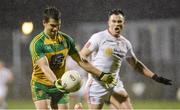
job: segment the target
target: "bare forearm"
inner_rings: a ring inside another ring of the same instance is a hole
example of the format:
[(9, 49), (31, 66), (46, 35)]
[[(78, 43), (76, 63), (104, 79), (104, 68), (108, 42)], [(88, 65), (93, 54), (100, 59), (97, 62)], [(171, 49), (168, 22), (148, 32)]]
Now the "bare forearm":
[(84, 56), (87, 56), (85, 55), (84, 54), (80, 56), (80, 54), (74, 54), (70, 56), (78, 63), (78, 65), (88, 72), (94, 75), (99, 76), (100, 76), (100, 75), (102, 72), (96, 68), (90, 63), (89, 62)]
[[(71, 56), (79, 65), (80, 66), (85, 70), (90, 73), (97, 76), (99, 80), (104, 82), (108, 84), (112, 83), (114, 79), (113, 75), (110, 73), (106, 73), (101, 71), (95, 67), (90, 63), (89, 63), (87, 59), (83, 58), (78, 54), (75, 54)], [(81, 55), (83, 56), (87, 56), (87, 54), (83, 54), (85, 55)], [(90, 52), (89, 50), (88, 54)]]
[(151, 77), (155, 74), (147, 68), (142, 62), (138, 61), (137, 61), (135, 65), (136, 65), (134, 69), (136, 70), (140, 73), (148, 77), (153, 78)]
[(132, 57), (128, 57), (130, 58), (127, 58), (128, 63), (137, 71), (142, 74), (148, 77), (152, 78), (152, 76), (156, 73), (154, 73), (151, 71), (141, 62), (139, 60)]
[(92, 74), (98, 76), (100, 76), (101, 72), (101, 71), (96, 68), (90, 63), (87, 61), (89, 60), (83, 59), (83, 61), (78, 64), (83, 68), (83, 69)]
[(157, 82), (167, 85), (172, 85), (172, 80), (159, 76), (151, 71), (141, 62), (137, 59), (132, 57), (129, 57), (125, 59), (128, 61), (128, 62), (135, 70), (144, 75), (151, 78)]
[(57, 80), (56, 76), (55, 75), (51, 69), (50, 69), (48, 61), (46, 57), (42, 57), (42, 58), (36, 61), (37, 64), (41, 69), (45, 75), (52, 83)]
[(55, 75), (51, 69), (47, 66), (45, 66), (41, 67), (42, 70), (45, 75), (52, 83), (57, 80), (56, 76)]

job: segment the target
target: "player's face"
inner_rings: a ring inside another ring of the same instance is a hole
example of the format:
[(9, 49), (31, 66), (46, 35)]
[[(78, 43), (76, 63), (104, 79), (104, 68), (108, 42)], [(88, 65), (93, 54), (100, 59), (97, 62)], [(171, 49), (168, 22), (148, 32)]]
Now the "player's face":
[(121, 32), (124, 26), (124, 21), (125, 23), (124, 17), (120, 14), (116, 15), (114, 14), (110, 16), (108, 21), (109, 31), (113, 36), (119, 36), (119, 35)]
[(58, 21), (54, 19), (50, 18), (48, 22), (43, 22), (44, 28), (44, 30), (50, 37), (55, 38), (55, 37), (57, 34), (60, 28), (61, 22), (61, 20), (58, 20)]

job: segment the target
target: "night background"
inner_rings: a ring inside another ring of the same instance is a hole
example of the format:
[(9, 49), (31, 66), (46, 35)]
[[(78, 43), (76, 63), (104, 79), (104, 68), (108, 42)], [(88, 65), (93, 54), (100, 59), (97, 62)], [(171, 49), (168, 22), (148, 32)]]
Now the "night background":
[[(179, 71), (180, 63), (180, 37), (180, 0), (1, 0), (0, 5), (0, 57), (12, 71), (15, 79), (11, 88), (8, 94), (8, 100), (31, 100), (30, 82), (32, 69), (31, 59), (29, 51), (29, 44), (32, 38), (43, 30), (42, 21), (42, 14), (44, 9), (49, 6), (56, 6), (61, 12), (62, 25), (61, 30), (74, 38), (76, 42), (81, 48), (93, 33), (99, 31), (106, 29), (107, 25), (107, 16), (109, 11), (115, 8), (119, 8), (124, 11), (126, 18), (126, 25), (123, 34), (133, 45), (136, 56), (149, 68), (154, 72), (158, 74), (173, 80), (173, 86), (165, 86), (143, 76), (134, 71), (128, 66), (126, 62), (123, 63), (120, 74), (126, 88), (132, 100), (138, 99), (143, 100), (167, 100), (179, 102), (180, 98), (180, 69)], [(27, 36), (23, 35), (21, 29), (22, 23), (28, 21), (33, 22), (34, 28), (31, 34)], [(142, 89), (142, 93), (138, 94), (133, 88), (138, 88)], [(19, 38), (14, 38), (19, 36)]]

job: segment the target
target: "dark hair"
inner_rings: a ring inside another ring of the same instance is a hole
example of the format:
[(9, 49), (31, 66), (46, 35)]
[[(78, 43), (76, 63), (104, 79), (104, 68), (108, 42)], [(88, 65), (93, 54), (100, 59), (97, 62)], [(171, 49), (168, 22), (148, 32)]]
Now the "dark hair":
[(114, 9), (110, 11), (108, 15), (108, 17), (109, 17), (114, 14), (116, 15), (120, 14), (124, 16), (125, 16), (123, 11), (120, 9)]
[(57, 8), (53, 7), (47, 7), (44, 11), (43, 16), (43, 20), (45, 20), (45, 22), (48, 22), (50, 18), (52, 18), (58, 21), (60, 19), (61, 15), (61, 14)]

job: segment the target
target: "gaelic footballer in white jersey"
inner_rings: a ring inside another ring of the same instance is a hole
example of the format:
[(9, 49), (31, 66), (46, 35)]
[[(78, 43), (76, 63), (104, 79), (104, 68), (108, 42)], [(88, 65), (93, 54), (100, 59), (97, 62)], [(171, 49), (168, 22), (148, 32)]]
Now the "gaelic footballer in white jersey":
[(87, 43), (86, 46), (91, 51), (96, 52), (94, 53), (93, 54), (92, 61), (93, 65), (100, 69), (100, 70), (111, 73), (119, 73), (121, 64), (123, 60), (127, 56), (134, 56), (135, 58), (135, 55), (133, 51), (131, 43), (124, 37), (121, 35), (117, 38), (113, 37), (108, 31), (109, 30), (104, 30), (106, 31), (103, 31), (93, 34)]
[[(135, 57), (135, 55), (133, 51), (131, 43), (124, 37), (121, 35), (117, 38), (113, 37), (108, 31), (109, 30), (106, 30), (93, 34), (86, 44), (85, 46), (92, 52), (93, 52), (92, 60), (92, 64), (96, 67), (102, 71), (110, 73), (114, 73), (116, 75), (117, 85), (114, 87), (110, 89), (112, 89), (117, 92), (121, 90), (124, 90), (124, 87), (120, 79), (119, 73), (121, 64), (124, 58), (125, 60), (126, 56), (131, 56)], [(96, 96), (98, 95), (99, 97), (108, 96), (108, 90), (111, 88), (107, 88), (103, 83), (98, 80), (97, 80), (96, 76), (94, 76), (90, 75), (88, 81), (87, 86), (90, 92), (89, 91), (89, 96), (91, 97)], [(97, 104), (100, 100), (100, 102), (109, 99), (98, 100), (97, 98), (95, 102), (94, 100), (96, 99), (92, 99), (90, 97), (89, 101), (92, 103), (93, 103)]]

